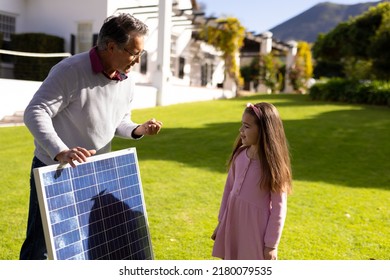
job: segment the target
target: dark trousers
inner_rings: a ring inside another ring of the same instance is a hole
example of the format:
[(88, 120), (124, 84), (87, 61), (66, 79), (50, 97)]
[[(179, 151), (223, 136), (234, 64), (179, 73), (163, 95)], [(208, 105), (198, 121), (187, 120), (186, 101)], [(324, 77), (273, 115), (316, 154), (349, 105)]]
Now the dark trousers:
[(36, 186), (34, 179), (33, 170), (34, 168), (46, 166), (43, 162), (41, 162), (38, 158), (34, 157), (32, 163), (31, 171), (30, 176), (30, 194), (29, 209), (28, 220), (27, 225), (26, 238), (21, 248), (20, 255), (20, 260), (40, 260), (47, 259), (47, 252), (44, 235), (40, 212), (38, 201)]

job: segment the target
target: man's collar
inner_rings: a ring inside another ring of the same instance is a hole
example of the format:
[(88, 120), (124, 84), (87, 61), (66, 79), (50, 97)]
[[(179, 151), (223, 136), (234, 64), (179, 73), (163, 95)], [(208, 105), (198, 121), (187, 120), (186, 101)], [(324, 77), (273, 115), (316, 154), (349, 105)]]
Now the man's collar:
[(104, 68), (100, 58), (98, 54), (97, 46), (96, 46), (92, 48), (89, 53), (92, 69), (94, 73), (99, 74), (97, 73), (102, 73), (108, 78), (112, 80), (117, 80), (121, 81), (127, 79), (127, 75), (123, 73), (121, 73), (117, 71), (115, 72), (115, 76), (112, 78), (107, 75), (104, 71)]

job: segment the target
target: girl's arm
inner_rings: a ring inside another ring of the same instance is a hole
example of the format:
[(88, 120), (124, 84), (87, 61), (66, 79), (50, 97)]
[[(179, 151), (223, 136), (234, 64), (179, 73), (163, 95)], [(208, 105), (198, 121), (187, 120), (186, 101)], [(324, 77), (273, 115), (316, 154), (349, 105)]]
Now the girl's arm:
[(279, 243), (282, 233), (287, 212), (287, 193), (271, 193), (271, 206), (270, 217), (267, 225), (266, 232), (264, 240), (265, 244), (265, 247), (276, 249)]
[(219, 222), (220, 222), (222, 218), (226, 208), (228, 198), (233, 186), (234, 178), (234, 165), (233, 163), (229, 169), (229, 170), (225, 185), (224, 192), (223, 194), (219, 212), (218, 219), (218, 224), (215, 229), (211, 237), (212, 240), (215, 240), (217, 231), (218, 231), (219, 226)]
[(231, 191), (233, 187), (234, 179), (234, 165), (233, 163), (229, 169), (229, 170), (225, 185), (224, 192), (222, 198), (220, 209), (218, 217), (218, 221), (222, 221), (221, 220), (226, 208), (228, 198)]

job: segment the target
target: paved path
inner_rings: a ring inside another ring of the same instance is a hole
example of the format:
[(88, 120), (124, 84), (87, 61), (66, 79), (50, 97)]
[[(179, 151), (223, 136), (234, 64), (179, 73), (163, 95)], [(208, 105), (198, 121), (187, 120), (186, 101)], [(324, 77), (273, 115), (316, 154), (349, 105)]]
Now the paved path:
[(23, 111), (22, 111), (15, 112), (14, 115), (10, 116), (6, 116), (2, 119), (0, 121), (0, 127), (20, 126), (24, 125), (23, 118)]

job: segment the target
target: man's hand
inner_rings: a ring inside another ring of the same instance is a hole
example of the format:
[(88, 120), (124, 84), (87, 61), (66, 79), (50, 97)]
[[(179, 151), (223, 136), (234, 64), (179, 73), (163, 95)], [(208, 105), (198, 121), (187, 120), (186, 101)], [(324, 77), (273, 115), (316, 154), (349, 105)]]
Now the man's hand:
[(96, 150), (88, 150), (84, 148), (80, 147), (76, 147), (69, 150), (65, 150), (59, 153), (55, 158), (58, 161), (62, 164), (64, 164), (69, 163), (72, 167), (76, 167), (75, 163), (72, 161), (76, 161), (80, 163), (88, 161), (87, 160), (87, 158), (96, 154)]
[(158, 121), (153, 118), (153, 119), (150, 120), (144, 123), (138, 127), (137, 128), (134, 132), (135, 134), (140, 136), (143, 135), (153, 135), (158, 134), (161, 129), (162, 125), (162, 121)]

